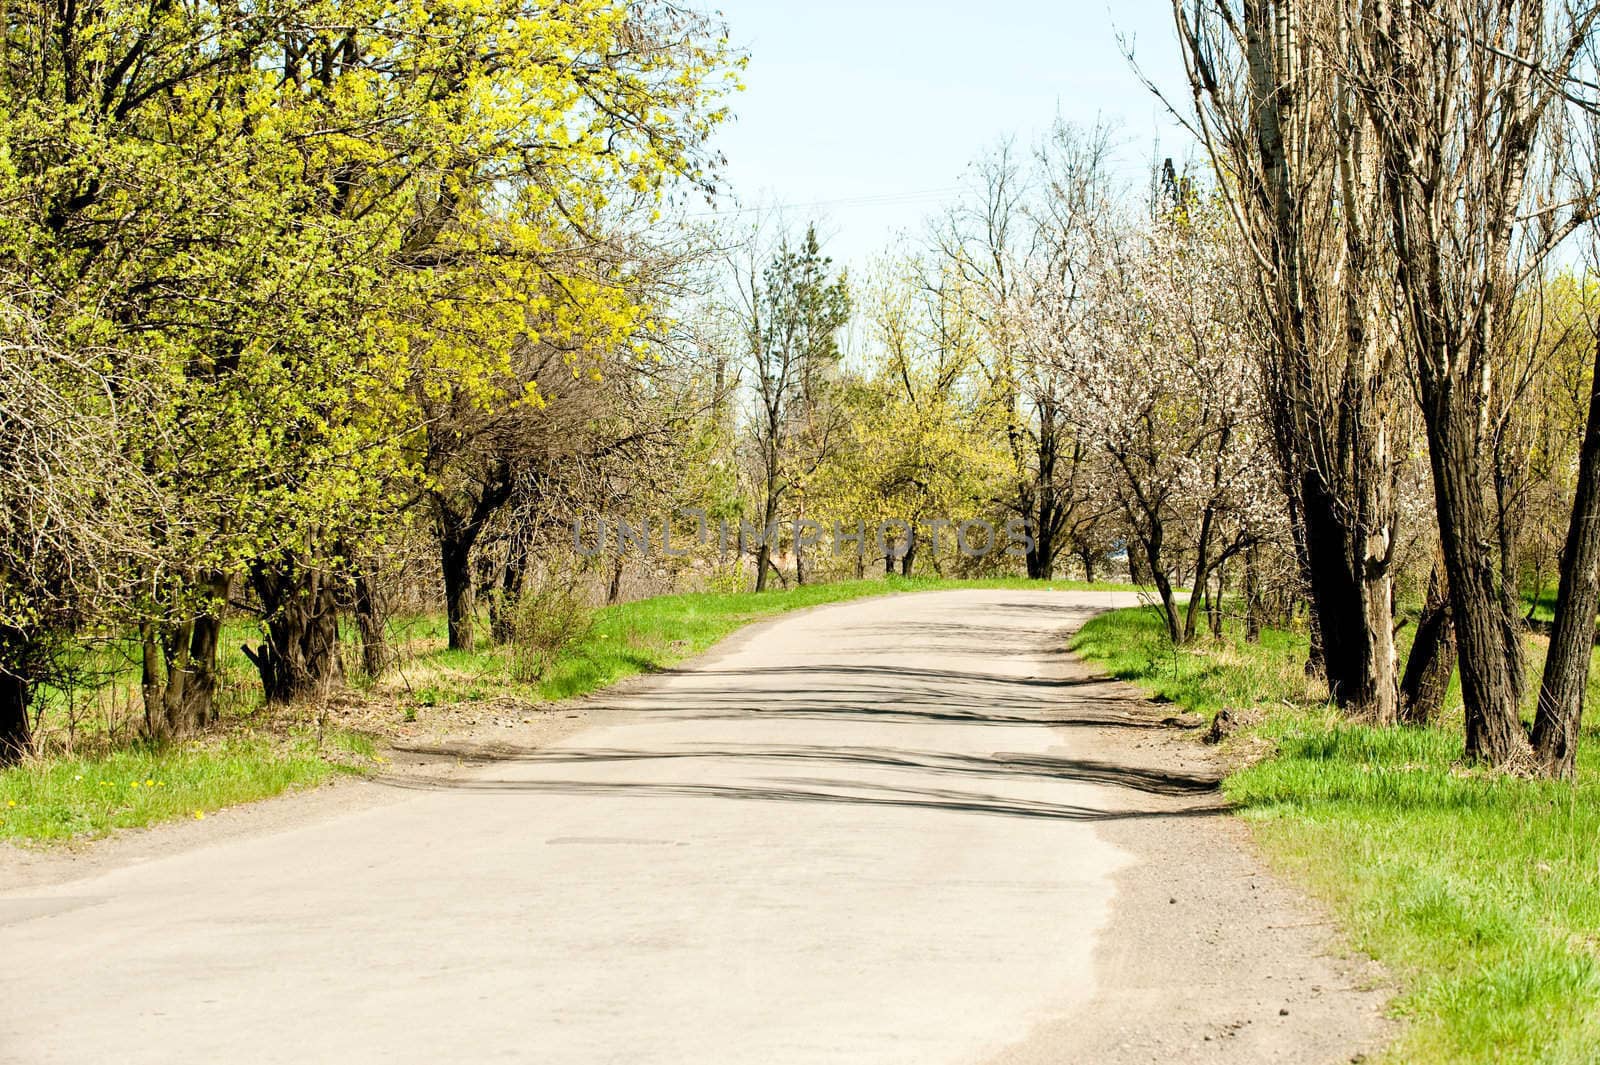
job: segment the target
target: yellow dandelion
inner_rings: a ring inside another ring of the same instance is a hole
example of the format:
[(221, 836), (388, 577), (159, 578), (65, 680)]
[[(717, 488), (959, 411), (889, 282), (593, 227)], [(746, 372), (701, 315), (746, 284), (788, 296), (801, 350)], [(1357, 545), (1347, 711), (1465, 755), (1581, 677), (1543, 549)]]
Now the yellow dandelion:
[(196, 810), (194, 813), (194, 820), (203, 820), (205, 815), (202, 811)]

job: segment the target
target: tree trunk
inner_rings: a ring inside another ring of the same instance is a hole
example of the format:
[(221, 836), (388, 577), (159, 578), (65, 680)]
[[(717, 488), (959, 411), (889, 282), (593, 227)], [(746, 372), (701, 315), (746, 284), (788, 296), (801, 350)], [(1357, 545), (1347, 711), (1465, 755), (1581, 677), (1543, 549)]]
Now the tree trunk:
[(156, 741), (184, 735), (215, 721), (215, 701), (218, 673), (218, 653), (229, 580), (215, 573), (203, 581), (207, 604), (201, 613), (174, 623), (147, 623), (141, 627), (142, 649), (142, 686), (147, 734)]
[(760, 544), (757, 551), (757, 574), (755, 591), (760, 592), (767, 588), (767, 572), (776, 568), (772, 558), (772, 534), (781, 502), (776, 486), (777, 477), (775, 459), (769, 459), (767, 475), (767, 489), (762, 513), (763, 517)]
[(1136, 586), (1142, 586), (1153, 583), (1147, 579), (1143, 565), (1140, 560), (1134, 542), (1130, 539), (1125, 545), (1125, 551), (1127, 562), (1129, 582)]
[(517, 608), (520, 597), (526, 563), (526, 554), (514, 547), (509, 552), (499, 578), (499, 588), (491, 603), (490, 622), (492, 639), (498, 646), (512, 642), (515, 633)]
[(1430, 576), (1426, 597), (1400, 689), (1400, 720), (1407, 725), (1426, 726), (1436, 719), (1441, 710), (1450, 679), (1455, 667), (1455, 648), (1447, 580), (1441, 558), (1436, 560)]
[(771, 548), (764, 538), (757, 551), (756, 560), (757, 574), (756, 578), (755, 591), (759, 593), (765, 591), (767, 587), (767, 574), (772, 565), (771, 558)]
[(0, 671), (0, 766), (13, 765), (31, 751), (31, 733), (29, 711), (31, 700), (31, 685), (22, 677), (8, 668)]
[(469, 651), (475, 649), (475, 599), (471, 557), (474, 546), (489, 520), (511, 499), (516, 479), (507, 460), (496, 462), (475, 498), (469, 498), (468, 505), (462, 505), (463, 500), (438, 491), (430, 493), (440, 547), (442, 576), (445, 590), (449, 649)]
[(1259, 643), (1261, 638), (1263, 607), (1258, 566), (1258, 548), (1253, 545), (1246, 550), (1244, 563), (1245, 571), (1246, 641), (1253, 644)]
[(1341, 516), (1349, 509), (1325, 490), (1321, 476), (1309, 471), (1301, 483), (1301, 500), (1312, 602), (1320, 637), (1321, 663), (1331, 696), (1342, 712), (1354, 718), (1381, 724), (1393, 723), (1398, 715), (1397, 664), (1393, 641), (1392, 587), (1387, 560), (1371, 553), (1355, 523)]
[(1518, 570), (1518, 522), (1507, 497), (1511, 492), (1505, 472), (1500, 468), (1501, 458), (1497, 449), (1495, 457), (1496, 530), (1499, 547), (1497, 586), (1499, 590), (1501, 636), (1506, 648), (1506, 661), (1510, 672), (1512, 689), (1520, 696), (1527, 686), (1524, 638), (1526, 629), (1523, 625)]
[(802, 528), (806, 520), (805, 496), (801, 495), (793, 527), (793, 541), (795, 564), (796, 586), (802, 586), (806, 585), (808, 568), (805, 550), (805, 546), (802, 542)]
[(1169, 639), (1174, 646), (1184, 643), (1178, 610), (1171, 582), (1166, 573), (1160, 553), (1163, 536), (1158, 527), (1151, 540), (1140, 539), (1140, 545), (1145, 553), (1144, 563), (1147, 567), (1151, 582), (1157, 590)]
[(369, 680), (376, 680), (386, 672), (393, 657), (387, 638), (387, 613), (383, 598), (378, 589), (376, 575), (363, 569), (355, 578), (353, 588), (353, 609), (361, 642), (363, 670)]
[(170, 724), (164, 709), (164, 695), (165, 681), (163, 672), (168, 662), (163, 653), (158, 625), (152, 621), (146, 621), (141, 626), (141, 686), (144, 710), (146, 735), (153, 741), (160, 742), (170, 737)]
[(258, 668), (267, 703), (287, 703), (321, 697), (343, 678), (343, 670), (338, 648), (338, 603), (332, 576), (301, 559), (275, 560), (270, 568), (258, 567), (252, 581), (266, 613), (267, 640), (257, 648), (244, 647), (245, 653)]
[[(608, 582), (607, 597), (608, 604), (614, 605), (620, 602), (621, 596), (622, 580), (624, 572), (624, 559), (620, 550), (613, 562), (610, 578)], [(762, 587), (760, 579), (758, 577), (757, 590), (760, 591)]]
[(1036, 518), (1034, 563), (1032, 576), (1036, 579), (1046, 581), (1053, 579), (1057, 552), (1056, 531), (1052, 526), (1049, 511), (1051, 492), (1042, 490), (1038, 493), (1039, 501), (1039, 512)]
[(1455, 382), (1424, 375), (1423, 389), (1441, 545), (1448, 581), (1465, 713), (1465, 754), (1468, 760), (1482, 760), (1498, 766), (1520, 766), (1531, 762), (1532, 752), (1520, 718), (1519, 695), (1507, 650), (1504, 604), (1499, 587), (1499, 572), (1491, 556), (1491, 532), (1483, 490), (1485, 482), (1475, 411), (1454, 390)]
[[(1136, 542), (1143, 555), (1140, 565), (1147, 573), (1157, 590), (1170, 642), (1175, 646), (1184, 643), (1183, 630), (1171, 582), (1166, 570), (1162, 553), (1165, 541), (1164, 525), (1155, 514), (1146, 514), (1149, 526), (1141, 531), (1131, 508), (1125, 511)], [(1134, 567), (1134, 545), (1130, 542), (1128, 553), (1130, 570)]]
[(1189, 643), (1194, 640), (1197, 630), (1198, 614), (1208, 590), (1209, 566), (1208, 557), (1213, 519), (1213, 510), (1208, 506), (1202, 514), (1200, 533), (1197, 537), (1194, 580), (1185, 615), (1182, 642)]
[(221, 611), (226, 598), (228, 581), (219, 579), (211, 585), (213, 607), (195, 620), (190, 637), (189, 663), (190, 675), (185, 688), (181, 714), (188, 729), (199, 729), (215, 723), (218, 718), (215, 699), (219, 673), (218, 653), (220, 648), (223, 619)]
[(1153, 581), (1157, 589), (1170, 642), (1175, 646), (1181, 645), (1185, 642), (1179, 620), (1178, 609), (1170, 582), (1165, 573), (1152, 567)]
[(1596, 616), (1600, 608), (1600, 505), (1600, 341), (1597, 345), (1586, 429), (1581, 450), (1572, 510), (1561, 560), (1554, 623), (1545, 662), (1532, 739), (1539, 765), (1548, 774), (1567, 779), (1573, 775), (1589, 671), (1595, 639)]
[(1209, 591), (1212, 583), (1208, 582), (1207, 611), (1209, 629), (1214, 638), (1221, 639), (1223, 635), (1224, 619), (1223, 598), (1225, 594), (1225, 565), (1219, 564), (1216, 568), (1215, 591), (1214, 595)]
[(1326, 661), (1321, 621), (1314, 606), (1306, 602), (1308, 640), (1307, 658), (1303, 673), (1309, 679), (1326, 679)]
[(462, 531), (442, 528), (440, 537), (441, 561), (447, 613), (448, 647), (454, 650), (472, 650), (475, 646), (475, 600), (470, 559), (473, 538)]

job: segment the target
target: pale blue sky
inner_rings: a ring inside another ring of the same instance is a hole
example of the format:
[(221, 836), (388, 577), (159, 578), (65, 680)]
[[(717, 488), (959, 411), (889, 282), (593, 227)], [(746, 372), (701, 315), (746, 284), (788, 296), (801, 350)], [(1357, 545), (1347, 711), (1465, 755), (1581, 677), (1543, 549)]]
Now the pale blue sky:
[(735, 100), (736, 121), (718, 135), (733, 193), (744, 207), (776, 202), (792, 206), (785, 214), (797, 222), (820, 215), (834, 257), (858, 266), (902, 230), (921, 231), (922, 219), (950, 196), (968, 162), (1007, 133), (1027, 142), (1044, 129), (1057, 111), (1087, 126), (1100, 116), (1118, 123), (1121, 153), (1130, 181), (1143, 183), (1146, 163), (1156, 151), (1181, 158), (1190, 153), (1189, 141), (1129, 67), (1118, 44), (1119, 32), (1131, 41), (1141, 68), (1181, 102), (1182, 74), (1167, 0), (1052, 2), (1045, 0), (920, 0), (712, 0), (727, 19), (734, 42), (749, 50), (748, 89)]

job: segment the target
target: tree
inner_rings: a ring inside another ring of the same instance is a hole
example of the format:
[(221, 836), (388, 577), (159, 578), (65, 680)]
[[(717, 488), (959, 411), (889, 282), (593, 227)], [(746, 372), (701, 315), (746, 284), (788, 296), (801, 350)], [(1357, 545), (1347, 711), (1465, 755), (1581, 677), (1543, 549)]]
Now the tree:
[(140, 373), (146, 402), (124, 410), (118, 447), (153, 483), (157, 500), (139, 521), (165, 567), (147, 567), (126, 621), (142, 629), (147, 713), (153, 735), (183, 731), (210, 720), (223, 610), (240, 604), (258, 612), (265, 641), (252, 649), (269, 701), (312, 695), (337, 679), (336, 616), (353, 598), (352, 545), (376, 537), (425, 480), (416, 439), (433, 424), (413, 385), (426, 380), (480, 405), (510, 407), (538, 400), (520, 391), (512, 357), (534, 343), (569, 356), (626, 345), (650, 314), (638, 297), (638, 266), (611, 237), (623, 224), (662, 209), (676, 188), (709, 188), (705, 139), (726, 114), (720, 102), (737, 64), (716, 24), (671, 2), (530, 5), (516, 1), (414, 8), (307, 1), (258, 10), (125, 4), (9, 7), (0, 70), (0, 180), (11, 212), (0, 235), (0, 267), (51, 316), (50, 329), (69, 347), (97, 344)]
[(1381, 723), (1395, 721), (1397, 696), (1392, 571), (1397, 538), (1395, 488), (1397, 461), (1390, 446), (1397, 433), (1395, 346), (1385, 319), (1388, 307), (1371, 131), (1340, 68), (1320, 47), (1341, 35), (1339, 6), (1286, 0), (1238, 4), (1222, 1), (1172, 5), (1193, 98), (1193, 126), (1212, 157), (1242, 247), (1257, 267), (1249, 310), (1262, 340), (1257, 346), (1266, 403), (1320, 638), (1321, 663), (1332, 697), (1347, 714)]
[[(859, 521), (864, 541), (876, 542), (880, 528), (885, 530), (885, 569), (892, 567), (897, 550), (902, 574), (909, 575), (920, 557), (940, 566), (938, 547), (956, 544), (962, 522), (996, 517), (992, 503), (1007, 479), (1000, 416), (991, 403), (981, 363), (982, 332), (975, 311), (976, 292), (947, 261), (939, 258), (886, 260), (864, 290), (861, 313), (865, 336), (859, 371), (848, 379), (840, 399), (849, 416), (847, 443), (824, 463), (813, 482), (814, 512), (854, 532)], [(916, 531), (926, 525), (931, 535), (925, 542)]]
[(1560, 116), (1551, 111), (1597, 13), (1592, 7), (1549, 15), (1542, 3), (1509, 6), (1475, 0), (1456, 0), (1432, 7), (1378, 5), (1343, 25), (1338, 55), (1373, 131), (1379, 181), (1388, 213), (1383, 235), (1391, 248), (1403, 327), (1428, 438), (1441, 546), (1448, 584), (1466, 714), (1466, 755), (1498, 765), (1526, 765), (1532, 757), (1519, 712), (1522, 639), (1513, 543), (1496, 527), (1489, 497), (1494, 441), (1485, 437), (1497, 385), (1496, 365), (1513, 334), (1514, 300), (1522, 279), (1579, 223), (1585, 209), (1569, 210), (1539, 180), (1541, 133)]
[[(1058, 120), (1027, 164), (1008, 141), (974, 165), (975, 192), (941, 221), (934, 238), (941, 254), (977, 297), (976, 316), (985, 334), (980, 363), (986, 375), (990, 403), (1001, 416), (1012, 465), (1011, 483), (999, 501), (1029, 529), (1026, 568), (1029, 578), (1048, 579), (1055, 573), (1058, 555), (1103, 514), (1092, 509), (1084, 493), (1086, 449), (1074, 436), (1069, 410), (1073, 400), (1054, 360), (1037, 357), (1038, 347), (1020, 332), (1020, 321), (1039, 320), (1038, 305), (1046, 299), (1060, 306), (1076, 300), (1093, 266), (1093, 250), (1112, 203), (1109, 185), (1110, 130), (1104, 126), (1085, 131)], [(1076, 329), (1077, 316), (1056, 313), (1053, 328)]]
[(1595, 619), (1600, 607), (1600, 325), (1590, 316), (1588, 333), (1594, 361), (1590, 367), (1586, 421), (1578, 454), (1569, 521), (1560, 560), (1558, 588), (1552, 632), (1545, 659), (1531, 739), (1539, 767), (1550, 776), (1567, 777), (1573, 776), (1595, 638)]
[(824, 256), (813, 225), (797, 243), (786, 233), (780, 235), (770, 257), (763, 262), (754, 243), (734, 277), (744, 353), (753, 388), (755, 407), (750, 425), (762, 535), (756, 550), (756, 591), (766, 589), (777, 526), (787, 499), (835, 446), (842, 426), (831, 403), (835, 373), (840, 357), (837, 335), (850, 317), (850, 295), (845, 276), (831, 277), (831, 260)]
[[(1074, 384), (1078, 430), (1107, 462), (1106, 483), (1122, 514), (1139, 570), (1156, 586), (1170, 639), (1177, 645), (1195, 639), (1201, 607), (1227, 561), (1254, 545), (1277, 538), (1280, 509), (1258, 401), (1260, 383), (1246, 342), (1234, 257), (1216, 216), (1192, 200), (1165, 208), (1144, 228), (1127, 231), (1106, 242), (1103, 263), (1087, 296), (1084, 314), (1090, 337), (1084, 342), (1046, 320), (1033, 328), (1036, 335), (1063, 338), (1053, 357)], [(1193, 576), (1189, 602), (1181, 609), (1174, 590), (1175, 576), (1185, 568)]]
[(30, 311), (29, 300), (0, 294), (0, 767), (30, 752), (31, 712), (40, 685), (49, 682), (65, 686), (75, 680), (63, 653), (71, 641), (100, 620), (116, 617), (137, 594), (137, 568), (163, 565), (138, 534), (138, 519), (152, 486), (120, 450), (119, 401), (138, 401), (138, 377), (124, 376), (114, 352), (89, 349), (65, 350)]

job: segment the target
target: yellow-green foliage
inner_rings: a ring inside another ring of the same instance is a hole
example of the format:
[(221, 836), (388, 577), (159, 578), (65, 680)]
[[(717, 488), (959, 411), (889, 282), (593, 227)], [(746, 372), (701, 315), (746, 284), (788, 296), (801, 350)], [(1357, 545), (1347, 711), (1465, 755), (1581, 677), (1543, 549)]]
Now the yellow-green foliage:
[[(935, 270), (925, 277), (923, 263), (890, 263), (867, 289), (864, 311), (870, 330), (870, 355), (852, 373), (844, 393), (850, 417), (848, 446), (838, 447), (815, 476), (813, 496), (819, 513), (867, 521), (869, 538), (877, 521), (992, 517), (991, 504), (1007, 467), (1000, 412), (983, 389), (978, 362), (981, 345), (973, 290), (952, 270)], [(954, 544), (954, 533), (945, 534), (944, 544)]]
[(432, 400), (487, 408), (542, 400), (511, 365), (518, 346), (544, 343), (569, 354), (574, 376), (597, 373), (598, 357), (630, 352), (657, 319), (627, 258), (601, 249), (625, 227), (648, 224), (674, 184), (706, 182), (704, 140), (722, 120), (740, 63), (714, 25), (662, 6), (617, 0), (293, 0), (248, 8), (110, 2), (59, 9), (24, 4), (7, 16), (0, 71), (0, 300), (28, 303), (67, 352), (104, 352), (82, 369), (81, 402), (115, 410), (126, 450), (157, 487), (147, 596), (166, 603), (199, 573), (238, 573), (254, 560), (378, 535), (421, 479), (423, 405)]

